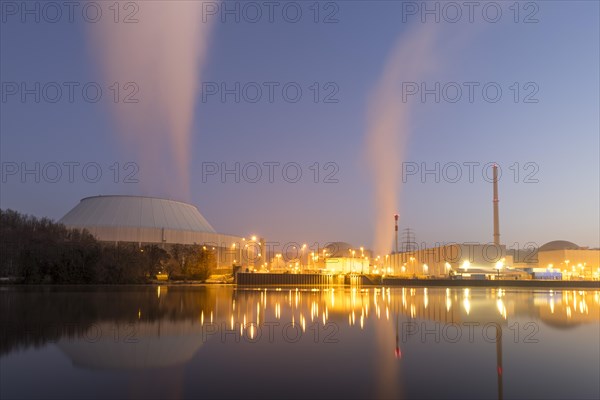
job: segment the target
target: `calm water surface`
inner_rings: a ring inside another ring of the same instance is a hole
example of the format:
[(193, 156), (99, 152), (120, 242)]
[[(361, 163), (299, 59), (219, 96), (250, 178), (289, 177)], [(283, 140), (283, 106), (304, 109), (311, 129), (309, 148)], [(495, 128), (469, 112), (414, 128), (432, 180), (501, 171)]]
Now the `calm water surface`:
[(482, 288), (430, 288), (240, 289), (224, 286), (145, 286), (137, 287), (0, 288), (0, 398), (282, 398), (558, 398), (600, 398), (600, 292), (593, 290), (501, 290)]

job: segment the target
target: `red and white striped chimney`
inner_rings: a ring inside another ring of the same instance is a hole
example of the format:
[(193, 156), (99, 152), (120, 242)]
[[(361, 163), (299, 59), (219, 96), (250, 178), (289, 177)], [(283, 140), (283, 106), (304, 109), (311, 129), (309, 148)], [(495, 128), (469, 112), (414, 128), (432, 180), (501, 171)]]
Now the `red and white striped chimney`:
[(397, 214), (394, 215), (395, 225), (395, 252), (397, 253), (399, 252), (398, 245), (399, 245), (398, 240), (398, 223), (399, 215)]

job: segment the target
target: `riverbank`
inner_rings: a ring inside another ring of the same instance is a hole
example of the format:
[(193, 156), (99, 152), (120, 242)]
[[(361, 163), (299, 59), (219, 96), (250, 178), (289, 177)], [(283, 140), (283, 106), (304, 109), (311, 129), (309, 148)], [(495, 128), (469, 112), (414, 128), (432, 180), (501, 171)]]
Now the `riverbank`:
[(382, 286), (415, 287), (503, 287), (546, 288), (552, 289), (583, 288), (600, 289), (600, 281), (566, 280), (511, 280), (507, 279), (491, 280), (445, 279), (418, 279), (395, 277), (382, 277), (375, 275), (362, 275), (358, 274), (348, 275), (324, 274), (293, 274), (271, 273), (237, 273), (236, 278), (236, 284), (243, 287), (282, 286), (371, 286), (378, 287)]
[(550, 280), (461, 280), (439, 279), (413, 279), (391, 278), (383, 278), (381, 286), (388, 286), (417, 287), (489, 287), (500, 288), (510, 287), (533, 288), (563, 289), (570, 288), (581, 288), (600, 289), (600, 281)]

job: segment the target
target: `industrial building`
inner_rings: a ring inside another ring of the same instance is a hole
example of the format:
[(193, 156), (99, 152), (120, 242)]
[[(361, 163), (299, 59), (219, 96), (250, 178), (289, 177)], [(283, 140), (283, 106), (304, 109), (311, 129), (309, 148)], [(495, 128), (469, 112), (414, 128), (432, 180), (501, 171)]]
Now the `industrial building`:
[(389, 263), (386, 262), (385, 273), (397, 275), (449, 277), (472, 279), (584, 279), (600, 280), (600, 249), (583, 248), (569, 241), (559, 240), (546, 243), (537, 249), (509, 250), (500, 241), (498, 181), (497, 166), (493, 166), (493, 242), (485, 244), (458, 243), (444, 244), (435, 247), (410, 251), (400, 252), (398, 245), (398, 216), (394, 215), (396, 240), (396, 251), (389, 256)]
[(373, 262), (372, 253), (371, 251), (362, 247), (357, 248), (345, 242), (331, 242), (324, 249), (324, 255), (325, 271), (335, 273), (367, 273), (371, 272), (369, 268)]
[(531, 273), (540, 275), (552, 273), (557, 275), (560, 274), (563, 279), (599, 279), (600, 275), (600, 249), (591, 249), (579, 246), (574, 243), (563, 240), (557, 240), (544, 244), (537, 249), (537, 265), (531, 269)]
[(238, 236), (217, 233), (194, 205), (178, 201), (151, 197), (120, 195), (86, 197), (59, 221), (69, 228), (86, 229), (99, 241), (117, 243), (122, 242), (135, 243), (139, 245), (157, 244), (164, 248), (174, 244), (193, 245), (205, 245), (216, 252), (217, 268), (231, 268), (234, 263), (257, 261), (253, 255), (258, 253), (259, 244), (253, 245), (251, 241)]
[(395, 247), (396, 251), (389, 256), (389, 262), (385, 263), (385, 273), (399, 275), (420, 276), (454, 277), (480, 279), (492, 279), (501, 277), (524, 278), (527, 274), (511, 269), (513, 260), (511, 255), (507, 254), (506, 246), (500, 243), (498, 180), (498, 173), (497, 166), (493, 165), (493, 242), (484, 244), (466, 243), (457, 243), (443, 244), (429, 248), (400, 252), (398, 244), (398, 215), (394, 215), (396, 242)]

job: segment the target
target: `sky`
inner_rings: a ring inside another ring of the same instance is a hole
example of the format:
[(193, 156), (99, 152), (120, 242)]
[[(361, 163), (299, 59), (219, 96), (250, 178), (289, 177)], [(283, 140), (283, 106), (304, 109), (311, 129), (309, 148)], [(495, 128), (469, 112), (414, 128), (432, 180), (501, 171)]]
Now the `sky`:
[[(2, 169), (0, 208), (59, 219), (84, 197), (105, 194), (126, 194), (164, 197), (193, 203), (219, 232), (244, 236), (255, 234), (274, 242), (325, 243), (337, 240), (371, 248), (379, 225), (378, 212), (385, 203), (376, 187), (388, 186), (393, 212), (400, 214), (400, 229), (411, 227), (419, 243), (492, 242), (492, 163), (500, 166), (500, 226), (502, 242), (515, 249), (562, 238), (589, 247), (600, 247), (599, 2), (591, 1), (480, 2), (471, 10), (459, 2), (327, 1), (201, 3), (183, 16), (167, 15), (154, 7), (177, 7), (172, 1), (120, 2), (117, 14), (112, 1), (76, 2), (71, 16), (62, 2), (3, 2), (0, 11), (0, 153)], [(391, 140), (380, 145), (381, 157), (371, 153), (373, 120), (390, 117)], [(393, 232), (393, 215), (389, 215), (389, 232)], [(179, 129), (184, 140), (173, 140)], [(152, 84), (170, 90), (153, 91)]]

